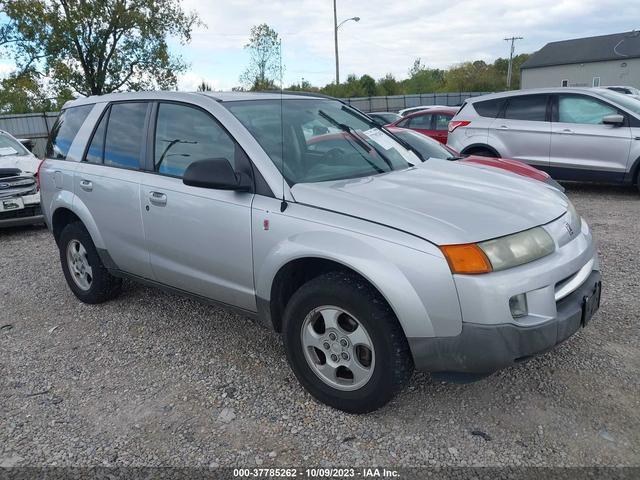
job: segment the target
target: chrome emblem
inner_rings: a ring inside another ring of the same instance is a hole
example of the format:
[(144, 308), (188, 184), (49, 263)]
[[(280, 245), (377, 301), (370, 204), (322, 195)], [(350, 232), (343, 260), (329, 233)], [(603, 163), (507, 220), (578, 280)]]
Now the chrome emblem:
[(569, 223), (565, 222), (564, 226), (568, 233), (570, 237), (574, 236), (574, 231)]

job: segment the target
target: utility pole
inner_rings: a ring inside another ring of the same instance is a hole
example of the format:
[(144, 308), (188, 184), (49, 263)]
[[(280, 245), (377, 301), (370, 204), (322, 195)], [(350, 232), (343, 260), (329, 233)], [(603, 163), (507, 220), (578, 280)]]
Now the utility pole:
[(335, 55), (335, 59), (336, 81), (336, 85), (339, 85), (339, 70), (338, 35), (337, 13), (336, 0), (333, 0), (334, 22), (334, 33)]
[[(508, 66), (507, 81), (507, 88), (509, 91), (511, 87), (512, 73), (513, 56), (515, 47), (515, 41), (523, 39), (523, 37), (512, 36), (512, 37), (503, 39), (506, 41), (510, 41), (511, 43), (510, 50), (510, 54)], [(334, 7), (335, 5), (335, 0), (334, 1)]]

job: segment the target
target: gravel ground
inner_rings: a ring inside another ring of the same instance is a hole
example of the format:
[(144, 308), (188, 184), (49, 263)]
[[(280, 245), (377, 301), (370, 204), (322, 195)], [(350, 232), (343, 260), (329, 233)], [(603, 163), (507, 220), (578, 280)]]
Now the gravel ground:
[(640, 301), (640, 197), (635, 190), (595, 186), (569, 186), (567, 192), (598, 237), (604, 281), (602, 308), (589, 327), (550, 353), (467, 386), (438, 383), (425, 374), (415, 374), (410, 386), (384, 409), (365, 416), (348, 415), (317, 403), (300, 387), (286, 363), (280, 338), (241, 316), (127, 282), (123, 296), (97, 307), (78, 303), (64, 282), (54, 241), (44, 228), (0, 230), (0, 465), (121, 466), (282, 466), (547, 465), (640, 465)]

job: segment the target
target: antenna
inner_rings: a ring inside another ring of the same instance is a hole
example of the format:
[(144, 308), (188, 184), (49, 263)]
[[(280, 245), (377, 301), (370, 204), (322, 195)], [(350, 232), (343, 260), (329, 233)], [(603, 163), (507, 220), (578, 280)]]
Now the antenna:
[(284, 135), (283, 104), (283, 79), (282, 56), (282, 40), (280, 37), (279, 42), (279, 63), (280, 85), (280, 102), (281, 124), (281, 164), (282, 186), (282, 197), (280, 209), (281, 212), (284, 212), (288, 206), (285, 196), (285, 183), (284, 168)]

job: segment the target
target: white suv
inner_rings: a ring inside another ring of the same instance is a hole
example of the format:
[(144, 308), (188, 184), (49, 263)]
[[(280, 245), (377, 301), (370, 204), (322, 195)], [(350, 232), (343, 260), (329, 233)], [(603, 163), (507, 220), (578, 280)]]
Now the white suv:
[(499, 93), (468, 99), (449, 124), (448, 145), (464, 154), (472, 154), (516, 159), (530, 164), (549, 173), (557, 180), (595, 181), (611, 183), (638, 184), (638, 174), (640, 170), (640, 101), (629, 96), (605, 89), (556, 88), (552, 89), (534, 89)]

